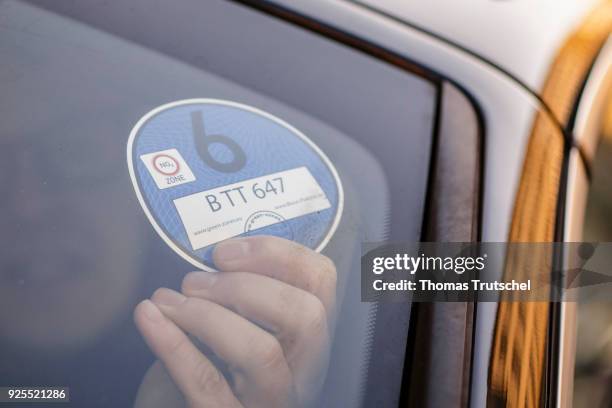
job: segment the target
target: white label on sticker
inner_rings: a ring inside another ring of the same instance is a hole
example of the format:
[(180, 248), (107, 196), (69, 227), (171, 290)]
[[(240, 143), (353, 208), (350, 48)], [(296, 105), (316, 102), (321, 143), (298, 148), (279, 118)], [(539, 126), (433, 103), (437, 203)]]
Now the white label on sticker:
[(176, 199), (174, 203), (185, 228), (193, 251), (252, 230), (275, 224), (294, 218), (330, 208), (330, 203), (321, 187), (306, 167), (301, 167), (271, 174), (212, 189)]
[(164, 189), (195, 181), (195, 177), (191, 170), (176, 148), (165, 150), (147, 154), (140, 156), (150, 174), (153, 178), (156, 184), (159, 189)]

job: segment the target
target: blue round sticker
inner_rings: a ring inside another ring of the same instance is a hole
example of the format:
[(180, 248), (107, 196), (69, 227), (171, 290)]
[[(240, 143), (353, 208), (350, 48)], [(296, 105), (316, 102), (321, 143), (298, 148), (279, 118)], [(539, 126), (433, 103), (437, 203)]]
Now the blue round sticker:
[(275, 116), (250, 106), (228, 101), (212, 99), (189, 99), (163, 105), (146, 114), (134, 127), (129, 137), (127, 153), (129, 171), (139, 201), (153, 227), (169, 246), (193, 265), (205, 270), (216, 270), (211, 255), (215, 244), (231, 237), (265, 234), (289, 239), (319, 251), (326, 245), (338, 225), (343, 205), (342, 185), (333, 164), (313, 142), (297, 129)]

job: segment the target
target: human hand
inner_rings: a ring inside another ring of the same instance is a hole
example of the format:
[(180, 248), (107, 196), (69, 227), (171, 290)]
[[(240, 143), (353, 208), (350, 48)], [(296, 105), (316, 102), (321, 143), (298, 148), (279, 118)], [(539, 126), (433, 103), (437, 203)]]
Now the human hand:
[[(217, 245), (213, 257), (221, 273), (195, 272), (188, 274), (183, 281), (181, 293), (165, 288), (158, 289), (151, 298), (140, 303), (135, 310), (135, 321), (144, 338), (184, 397), (189, 407), (304, 407), (315, 402), (324, 381), (330, 350), (330, 328), (335, 306), (336, 272), (333, 262), (328, 258), (294, 242), (270, 236), (258, 236), (230, 240)], [(230, 374), (226, 377), (187, 335), (192, 336), (206, 346), (227, 365)]]

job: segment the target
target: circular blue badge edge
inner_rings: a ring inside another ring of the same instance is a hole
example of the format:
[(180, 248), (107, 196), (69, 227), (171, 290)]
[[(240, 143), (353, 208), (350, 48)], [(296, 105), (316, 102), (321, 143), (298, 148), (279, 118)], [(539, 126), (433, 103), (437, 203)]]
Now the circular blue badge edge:
[(341, 180), (335, 167), (331, 161), (319, 147), (307, 136), (299, 130), (285, 121), (267, 112), (249, 105), (222, 99), (206, 98), (193, 98), (180, 100), (161, 105), (148, 112), (135, 124), (130, 133), (127, 145), (127, 162), (131, 181), (138, 200), (148, 220), (162, 240), (177, 254), (192, 265), (204, 271), (217, 272), (217, 270), (205, 264), (187, 252), (172, 238), (168, 235), (163, 227), (159, 225), (148, 206), (146, 198), (143, 196), (134, 166), (133, 146), (140, 130), (148, 121), (167, 110), (181, 106), (195, 104), (210, 104), (226, 106), (244, 110), (251, 113), (257, 114), (274, 122), (279, 125), (284, 127), (300, 138), (318, 155), (329, 170), (335, 181), (338, 193), (338, 202), (333, 221), (324, 237), (314, 250), (320, 252), (324, 249), (337, 229), (342, 216), (344, 204), (344, 192)]

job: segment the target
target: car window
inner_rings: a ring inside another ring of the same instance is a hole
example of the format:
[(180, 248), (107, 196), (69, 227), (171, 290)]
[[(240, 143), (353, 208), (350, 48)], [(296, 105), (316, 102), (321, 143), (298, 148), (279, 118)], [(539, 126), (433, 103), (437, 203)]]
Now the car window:
[[(224, 1), (189, 1), (150, 8), (146, 2), (114, 3), (65, 1), (40, 5), (18, 1), (0, 1), (0, 157), (5, 166), (0, 178), (4, 212), (0, 216), (3, 243), (0, 247), (0, 385), (68, 386), (74, 406), (132, 406), (143, 377), (155, 359), (135, 327), (132, 317), (134, 306), (161, 286), (179, 289), (184, 275), (195, 268), (171, 249), (156, 233), (140, 206), (129, 175), (125, 151), (130, 132), (141, 117), (161, 105), (190, 98), (214, 98), (252, 106), (274, 115), (309, 137), (332, 162), (344, 187), (344, 205), (340, 224), (322, 252), (333, 260), (338, 271), (338, 317), (321, 402), (329, 406), (359, 406), (370, 357), (380, 352), (370, 348), (369, 336), (376, 321), (376, 304), (360, 302), (359, 275), (360, 244), (370, 241), (397, 240), (416, 241), (420, 238), (432, 136), (434, 129), (437, 88), (435, 83), (327, 39), (245, 7)], [(393, 379), (380, 378), (381, 383), (402, 381), (396, 372)]]

